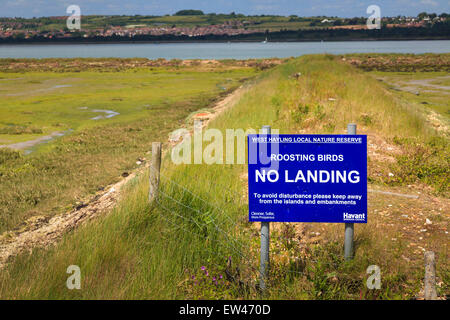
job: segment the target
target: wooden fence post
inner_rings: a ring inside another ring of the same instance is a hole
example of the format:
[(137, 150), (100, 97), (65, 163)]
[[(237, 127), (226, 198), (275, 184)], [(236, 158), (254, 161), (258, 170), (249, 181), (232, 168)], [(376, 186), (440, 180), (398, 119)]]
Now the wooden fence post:
[(427, 300), (436, 300), (437, 298), (436, 285), (436, 279), (435, 260), (435, 256), (434, 252), (430, 251), (428, 251), (424, 253), (425, 263), (425, 268), (424, 291), (424, 299)]
[(158, 197), (158, 191), (160, 179), (161, 156), (161, 142), (152, 142), (152, 161), (150, 165), (149, 186), (149, 201), (151, 202)]

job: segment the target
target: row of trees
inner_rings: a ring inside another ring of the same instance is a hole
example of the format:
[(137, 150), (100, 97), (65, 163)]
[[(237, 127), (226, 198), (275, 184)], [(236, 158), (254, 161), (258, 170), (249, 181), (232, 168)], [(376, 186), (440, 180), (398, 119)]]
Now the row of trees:
[(422, 20), (427, 17), (430, 17), (428, 18), (433, 19), (437, 17), (442, 18), (448, 18), (449, 15), (447, 13), (443, 13), (439, 15), (435, 14), (437, 13), (432, 13), (423, 12), (419, 13), (417, 17)]
[[(201, 10), (196, 10), (191, 9), (187, 10), (180, 10), (173, 15), (177, 16), (200, 15), (205, 15), (205, 13)], [(442, 13), (439, 15), (435, 13), (420, 12), (417, 16), (420, 19), (424, 19), (422, 18), (428, 17), (432, 19), (438, 17), (444, 17), (444, 18), (448, 17), (448, 13)], [(290, 19), (300, 18), (299, 16), (295, 15), (289, 15)], [(224, 15), (236, 16), (236, 12), (233, 12), (229, 14), (221, 14)], [(348, 19), (353, 21), (356, 20), (363, 19), (365, 18), (354, 17), (356, 18)], [(216, 15), (216, 13), (211, 13), (208, 15)], [(239, 14), (237, 15), (241, 16), (245, 15)], [(267, 15), (259, 15), (263, 17)], [(402, 16), (396, 16), (399, 18)], [(269, 15), (267, 16), (271, 16), (273, 15)]]

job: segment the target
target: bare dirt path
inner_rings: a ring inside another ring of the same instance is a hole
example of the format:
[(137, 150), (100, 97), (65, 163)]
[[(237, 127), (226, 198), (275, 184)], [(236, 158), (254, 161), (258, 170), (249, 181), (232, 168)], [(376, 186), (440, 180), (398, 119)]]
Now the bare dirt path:
[[(25, 251), (30, 251), (36, 247), (47, 247), (55, 243), (66, 233), (76, 228), (84, 222), (98, 216), (107, 214), (114, 208), (120, 198), (120, 190), (129, 181), (135, 177), (139, 172), (143, 172), (149, 165), (148, 161), (145, 164), (118, 182), (105, 188), (103, 193), (98, 194), (92, 198), (89, 202), (80, 206), (69, 212), (47, 219), (41, 216), (32, 217), (26, 221), (26, 226), (25, 230), (17, 231), (10, 231), (0, 235), (0, 270), (4, 267), (9, 259)], [(223, 99), (217, 102), (213, 108), (211, 113), (194, 115), (194, 119), (202, 120), (202, 125), (206, 126), (212, 119), (237, 103), (244, 92), (248, 91), (248, 87), (241, 86)], [(172, 146), (181, 141), (171, 141)]]

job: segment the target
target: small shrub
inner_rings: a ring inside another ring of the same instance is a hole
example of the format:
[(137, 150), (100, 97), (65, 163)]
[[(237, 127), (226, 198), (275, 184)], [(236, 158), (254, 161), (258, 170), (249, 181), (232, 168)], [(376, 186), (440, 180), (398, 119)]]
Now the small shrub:
[(335, 130), (335, 126), (336, 128), (335, 124), (331, 123), (326, 123), (324, 126), (325, 131), (328, 133), (333, 133)]
[(300, 105), (302, 104), (298, 105), (296, 109), (291, 112), (291, 115), (293, 119), (296, 123), (300, 123), (304, 120), (305, 116), (309, 113), (310, 109), (308, 105)]
[(360, 117), (360, 119), (361, 123), (365, 126), (369, 126), (373, 124), (373, 118), (368, 114), (362, 114)]
[(317, 120), (323, 120), (325, 118), (326, 114), (324, 111), (324, 107), (320, 105), (317, 105), (314, 110), (314, 115)]
[(18, 151), (12, 150), (8, 148), (0, 148), (0, 165), (1, 165), (9, 161), (13, 161), (21, 158), (21, 153)]
[(420, 181), (433, 187), (437, 193), (447, 193), (449, 188), (450, 176), (450, 153), (448, 148), (446, 139), (439, 137), (433, 137), (424, 144), (413, 140), (395, 138), (394, 143), (403, 146), (405, 150), (404, 154), (398, 156), (396, 165), (393, 168), (394, 176), (387, 182), (397, 184), (414, 183)]
[(277, 95), (275, 96), (273, 96), (271, 100), (272, 105), (276, 107), (277, 107), (281, 106), (282, 102), (280, 97)]
[(345, 291), (341, 286), (339, 279), (339, 268), (343, 263), (342, 257), (336, 253), (338, 250), (338, 245), (331, 243), (325, 246), (319, 246), (314, 249), (312, 253), (315, 261), (314, 263), (309, 263), (306, 268), (306, 276), (308, 280), (312, 285), (311, 294), (315, 299), (335, 299), (340, 297)]
[(34, 127), (11, 125), (12, 126), (8, 126), (0, 128), (0, 134), (9, 134), (13, 135), (30, 134), (41, 134), (43, 133), (42, 129)]

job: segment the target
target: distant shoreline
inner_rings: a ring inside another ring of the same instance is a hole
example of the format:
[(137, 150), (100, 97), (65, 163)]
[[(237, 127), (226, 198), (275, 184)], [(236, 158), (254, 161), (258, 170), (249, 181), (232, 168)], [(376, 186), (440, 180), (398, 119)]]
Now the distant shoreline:
[(434, 40), (450, 40), (450, 27), (444, 26), (429, 28), (388, 28), (369, 30), (365, 29), (357, 30), (338, 29), (304, 30), (286, 30), (274, 32), (258, 32), (247, 34), (225, 35), (216, 35), (212, 34), (191, 36), (167, 34), (161, 35), (136, 35), (131, 38), (128, 36), (120, 36), (114, 35), (106, 37), (100, 36), (91, 36), (86, 38), (82, 36), (74, 34), (69, 37), (62, 37), (48, 38), (38, 35), (28, 38), (0, 38), (0, 44), (40, 44), (73, 43), (77, 44), (102, 43), (220, 43), (247, 42), (251, 43), (264, 42), (313, 42), (330, 41), (334, 42), (353, 41), (401, 41)]
[[(261, 43), (261, 40), (182, 40), (111, 40), (113, 41), (106, 40), (102, 41), (94, 40), (75, 40), (57, 39), (59, 40), (41, 41), (11, 41), (5, 42), (0, 40), (0, 46), (5, 45), (65, 45), (72, 44), (76, 45), (85, 44), (161, 44), (175, 44), (204, 43)], [(450, 37), (418, 38), (415, 38), (367, 38), (359, 39), (355, 38), (351, 39), (307, 39), (277, 40), (268, 41), (267, 43), (285, 43), (326, 42), (360, 42), (391, 41), (449, 41)]]

